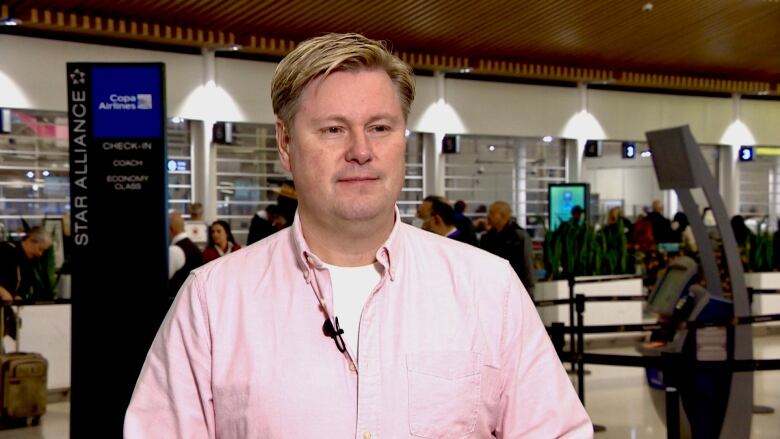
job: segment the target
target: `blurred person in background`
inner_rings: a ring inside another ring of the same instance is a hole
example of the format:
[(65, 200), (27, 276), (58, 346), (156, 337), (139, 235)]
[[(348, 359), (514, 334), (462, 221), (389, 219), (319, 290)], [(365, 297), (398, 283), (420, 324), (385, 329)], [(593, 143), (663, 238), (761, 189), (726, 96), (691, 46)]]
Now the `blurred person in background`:
[(432, 195), (426, 197), (420, 205), (418, 209), (417, 218), (422, 221), (421, 229), (436, 232), (430, 228), (433, 226), (433, 203), (442, 203), (448, 205), (453, 212), (453, 225), (458, 229), (457, 240), (474, 246), (478, 246), (478, 241), (475, 234), (473, 225), (469, 219), (463, 216), (461, 221), (458, 221), (452, 208), (444, 197)]
[[(612, 207), (609, 211), (607, 217), (607, 222), (604, 228), (604, 231), (610, 234), (614, 234), (620, 231), (625, 235), (627, 240), (631, 239), (633, 232), (633, 225), (630, 220), (623, 216), (621, 208), (617, 207)], [(622, 230), (619, 229), (622, 224)]]
[(650, 221), (652, 225), (653, 237), (656, 244), (659, 243), (670, 242), (671, 236), (671, 221), (663, 215), (665, 205), (659, 200), (653, 200), (652, 205), (652, 210), (646, 215), (646, 220)]
[(507, 202), (498, 201), (491, 204), (487, 218), (490, 228), (482, 237), (480, 241), (480, 248), (508, 260), (528, 292), (533, 298), (533, 289), (536, 282), (533, 268), (532, 249), (531, 239), (527, 232), (513, 220), (511, 208)]
[(197, 246), (189, 239), (185, 230), (185, 224), (184, 220), (179, 212), (173, 211), (169, 215), (169, 230), (171, 242), (169, 246), (169, 295), (174, 296), (184, 282), (191, 271), (203, 264), (201, 252)]
[(250, 245), (272, 234), (285, 227), (287, 223), (285, 218), (277, 205), (268, 205), (263, 209), (255, 213), (251, 220), (247, 240), (247, 245)]
[(218, 220), (211, 224), (208, 244), (203, 253), (203, 262), (204, 264), (214, 260), (224, 255), (240, 249), (241, 247), (234, 239), (229, 223), (223, 220)]
[(198, 202), (190, 204), (190, 219), (185, 221), (185, 232), (187, 233), (187, 237), (200, 249), (204, 249), (208, 241), (208, 226), (203, 217), (203, 213), (204, 209), (202, 203)]
[(45, 253), (52, 244), (52, 239), (44, 228), (36, 226), (31, 228), (20, 242), (9, 241), (0, 243), (0, 299), (7, 304), (14, 300), (32, 298), (35, 278), (33, 263)]
[(456, 227), (455, 220), (456, 222), (455, 212), (449, 204), (439, 200), (434, 200), (430, 202), (431, 204), (431, 215), (428, 224), (428, 230), (442, 236), (472, 245), (476, 245), (475, 239), (471, 239), (459, 229)]
[(671, 242), (679, 242), (682, 249), (690, 253), (698, 253), (698, 248), (693, 233), (686, 214), (683, 212), (677, 212), (673, 218), (671, 225)]

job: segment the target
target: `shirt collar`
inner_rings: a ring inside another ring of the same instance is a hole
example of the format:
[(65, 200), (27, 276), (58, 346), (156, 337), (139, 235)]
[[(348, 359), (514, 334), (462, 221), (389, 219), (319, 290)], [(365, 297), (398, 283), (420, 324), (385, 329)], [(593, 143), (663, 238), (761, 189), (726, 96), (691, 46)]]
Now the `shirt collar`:
[[(400, 240), (401, 218), (399, 209), (395, 205), (394, 212), (395, 218), (394, 225), (389, 236), (376, 252), (376, 259), (384, 268), (389, 275), (391, 281), (394, 281), (396, 276), (396, 268), (400, 253)], [(306, 242), (303, 234), (298, 212), (296, 211), (291, 229), (296, 255), (296, 261), (308, 283), (310, 281), (310, 269), (323, 269), (325, 266), (322, 260), (317, 257), (311, 250)]]

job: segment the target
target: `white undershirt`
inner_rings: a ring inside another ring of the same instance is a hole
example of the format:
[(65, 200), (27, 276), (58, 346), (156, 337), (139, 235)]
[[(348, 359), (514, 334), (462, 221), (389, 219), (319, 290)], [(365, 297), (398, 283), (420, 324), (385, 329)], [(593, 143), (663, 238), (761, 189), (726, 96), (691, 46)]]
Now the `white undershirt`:
[(362, 310), (369, 296), (381, 279), (382, 265), (377, 262), (370, 265), (358, 267), (342, 267), (325, 264), (330, 273), (333, 293), (333, 303), (334, 315), (338, 318), (340, 327), (344, 330), (343, 338), (353, 353), (358, 354), (358, 334)]

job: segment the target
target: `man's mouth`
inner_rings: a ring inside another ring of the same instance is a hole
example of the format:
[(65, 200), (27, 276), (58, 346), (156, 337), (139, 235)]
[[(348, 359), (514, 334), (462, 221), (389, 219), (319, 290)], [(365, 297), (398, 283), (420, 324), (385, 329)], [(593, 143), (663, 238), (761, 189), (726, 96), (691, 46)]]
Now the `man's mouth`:
[(366, 182), (378, 180), (378, 177), (370, 176), (354, 176), (352, 177), (346, 177), (340, 178), (339, 177), (338, 182), (347, 183), (351, 183)]

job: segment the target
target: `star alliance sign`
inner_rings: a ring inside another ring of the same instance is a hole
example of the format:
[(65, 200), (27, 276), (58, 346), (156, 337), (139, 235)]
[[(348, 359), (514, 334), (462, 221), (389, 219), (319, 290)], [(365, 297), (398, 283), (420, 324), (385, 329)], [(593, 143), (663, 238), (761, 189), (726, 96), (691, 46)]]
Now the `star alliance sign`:
[(152, 94), (123, 95), (111, 94), (108, 101), (99, 102), (98, 110), (152, 110)]

